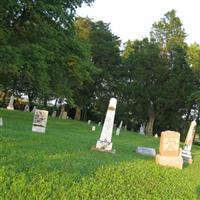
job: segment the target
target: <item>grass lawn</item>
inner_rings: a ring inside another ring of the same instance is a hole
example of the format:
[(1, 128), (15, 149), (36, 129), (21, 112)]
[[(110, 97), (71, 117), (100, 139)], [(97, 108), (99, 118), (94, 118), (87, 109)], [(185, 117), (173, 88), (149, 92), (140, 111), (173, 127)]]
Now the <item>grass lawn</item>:
[(135, 154), (136, 146), (154, 147), (158, 153), (159, 143), (159, 138), (144, 136), (130, 132), (122, 131), (120, 136), (113, 135), (113, 148), (116, 149), (116, 154), (111, 154), (99, 152), (91, 151), (91, 147), (95, 145), (100, 136), (101, 127), (97, 127), (95, 132), (91, 132), (91, 126), (86, 123), (72, 120), (65, 120), (49, 117), (46, 134), (40, 134), (31, 132), (33, 115), (34, 114), (17, 111), (8, 111), (0, 109), (0, 117), (3, 117), (4, 126), (0, 128), (0, 199), (3, 200), (11, 199), (15, 200), (30, 199), (40, 200), (49, 199), (67, 199), (71, 200), (78, 199), (89, 200), (100, 199), (104, 200), (109, 199), (113, 200), (120, 199), (129, 200), (138, 199), (161, 199), (165, 200), (169, 199), (173, 200), (178, 199), (200, 199), (200, 147), (193, 145), (192, 153), (194, 160), (193, 165), (184, 165), (183, 170), (169, 168), (156, 165), (154, 158)]

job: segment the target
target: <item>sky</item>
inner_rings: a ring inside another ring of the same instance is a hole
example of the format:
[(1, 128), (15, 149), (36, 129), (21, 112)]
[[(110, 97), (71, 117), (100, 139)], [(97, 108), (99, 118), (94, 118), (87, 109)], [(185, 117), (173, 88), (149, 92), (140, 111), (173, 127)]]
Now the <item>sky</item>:
[(91, 7), (86, 6), (85, 4), (77, 10), (77, 15), (83, 17), (88, 17), (96, 21), (101, 20), (106, 23), (110, 23), (110, 28), (113, 34), (117, 35), (124, 43), (128, 40), (143, 39), (141, 38), (149, 37), (149, 33), (151, 29), (153, 23), (159, 21), (163, 17), (165, 13), (173, 9), (177, 10), (177, 15), (181, 20), (183, 27), (188, 35), (186, 41), (189, 44), (196, 42), (200, 44), (200, 9), (200, 0), (95, 0)]

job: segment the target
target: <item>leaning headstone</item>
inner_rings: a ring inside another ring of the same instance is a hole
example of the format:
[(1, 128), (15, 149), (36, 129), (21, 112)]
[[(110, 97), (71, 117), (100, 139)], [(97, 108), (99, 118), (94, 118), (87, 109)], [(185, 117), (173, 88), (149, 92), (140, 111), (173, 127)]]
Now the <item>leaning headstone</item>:
[(184, 148), (182, 152), (182, 155), (184, 162), (191, 164), (192, 164), (193, 161), (191, 153), (192, 145), (193, 142), (196, 129), (196, 126), (197, 124), (195, 120), (193, 121), (192, 121), (189, 129), (187, 135), (185, 142), (185, 144)]
[(88, 120), (88, 124), (90, 125), (91, 124), (91, 120)]
[(10, 110), (14, 110), (14, 105), (13, 107), (14, 101), (14, 97), (13, 94), (10, 98), (9, 105), (8, 103), (7, 109)]
[(32, 131), (34, 132), (45, 133), (46, 129), (46, 127), (48, 116), (48, 111), (44, 110), (40, 110), (36, 109), (34, 115), (33, 122)]
[(180, 134), (179, 132), (169, 131), (165, 131), (161, 133), (160, 146), (160, 154), (157, 154), (156, 157), (156, 163), (164, 166), (168, 166), (177, 168), (182, 169), (183, 164), (183, 160), (181, 154), (181, 149), (179, 148), (180, 140)]
[(116, 131), (116, 135), (119, 135), (122, 127), (123, 121), (121, 121), (119, 126)]
[(96, 145), (96, 149), (100, 151), (112, 152), (112, 141), (111, 143), (112, 137), (113, 127), (114, 123), (115, 113), (116, 109), (117, 99), (113, 98), (111, 98), (109, 104), (106, 115), (102, 130), (100, 138), (97, 142)]
[(55, 111), (53, 111), (52, 116), (52, 117), (56, 117), (57, 112)]
[(34, 113), (35, 113), (36, 109), (36, 106), (34, 106), (31, 112)]
[(156, 152), (154, 148), (140, 147), (139, 145), (136, 150), (137, 153), (144, 155), (152, 156), (156, 156)]
[(94, 126), (92, 126), (92, 131), (95, 131), (96, 129), (96, 127)]
[(4, 118), (0, 117), (0, 126), (3, 126), (3, 119)]
[(145, 129), (145, 125), (141, 124), (139, 132), (142, 136), (143, 135), (146, 133), (144, 133)]
[(29, 112), (29, 104), (26, 104), (24, 108), (24, 112)]

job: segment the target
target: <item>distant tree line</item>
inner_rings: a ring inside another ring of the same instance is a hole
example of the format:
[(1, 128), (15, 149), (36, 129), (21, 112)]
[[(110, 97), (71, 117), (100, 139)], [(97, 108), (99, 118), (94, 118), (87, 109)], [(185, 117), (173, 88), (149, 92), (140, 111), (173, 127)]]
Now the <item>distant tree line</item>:
[(174, 10), (169, 11), (157, 22), (153, 23), (149, 38), (139, 40), (127, 41), (121, 51), (121, 40), (110, 31), (109, 24), (99, 21), (95, 22), (88, 18), (75, 17), (76, 9), (83, 3), (91, 4), (93, 0), (61, 0), (57, 1), (29, 0), (6, 0), (0, 0), (0, 89), (4, 94), (3, 102), (7, 95), (13, 93), (17, 95), (24, 94), (28, 95), (30, 105), (37, 99), (43, 102), (43, 106), (47, 107), (47, 101), (53, 99), (66, 99), (69, 108), (77, 108), (81, 110), (81, 120), (87, 120), (102, 121), (110, 98), (115, 96), (118, 100), (116, 120), (119, 124), (122, 119), (129, 129), (138, 130), (141, 123), (146, 123), (146, 134), (158, 133), (163, 130), (170, 129), (180, 131), (183, 137), (188, 127), (188, 123), (195, 117), (199, 123), (200, 107), (200, 45), (195, 43), (189, 46), (186, 42), (186, 33), (179, 18)]

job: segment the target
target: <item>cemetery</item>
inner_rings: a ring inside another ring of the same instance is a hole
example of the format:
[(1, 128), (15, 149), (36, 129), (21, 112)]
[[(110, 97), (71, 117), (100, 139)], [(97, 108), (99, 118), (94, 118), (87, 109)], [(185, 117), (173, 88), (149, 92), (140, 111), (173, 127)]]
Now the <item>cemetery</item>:
[(56, 0), (52, 1), (36, 0), (0, 0), (0, 200), (139, 200), (200, 200), (200, 33), (198, 27), (200, 15), (198, 1), (162, 1), (157, 0), (149, 1), (144, 0), (136, 1), (108, 0)]

